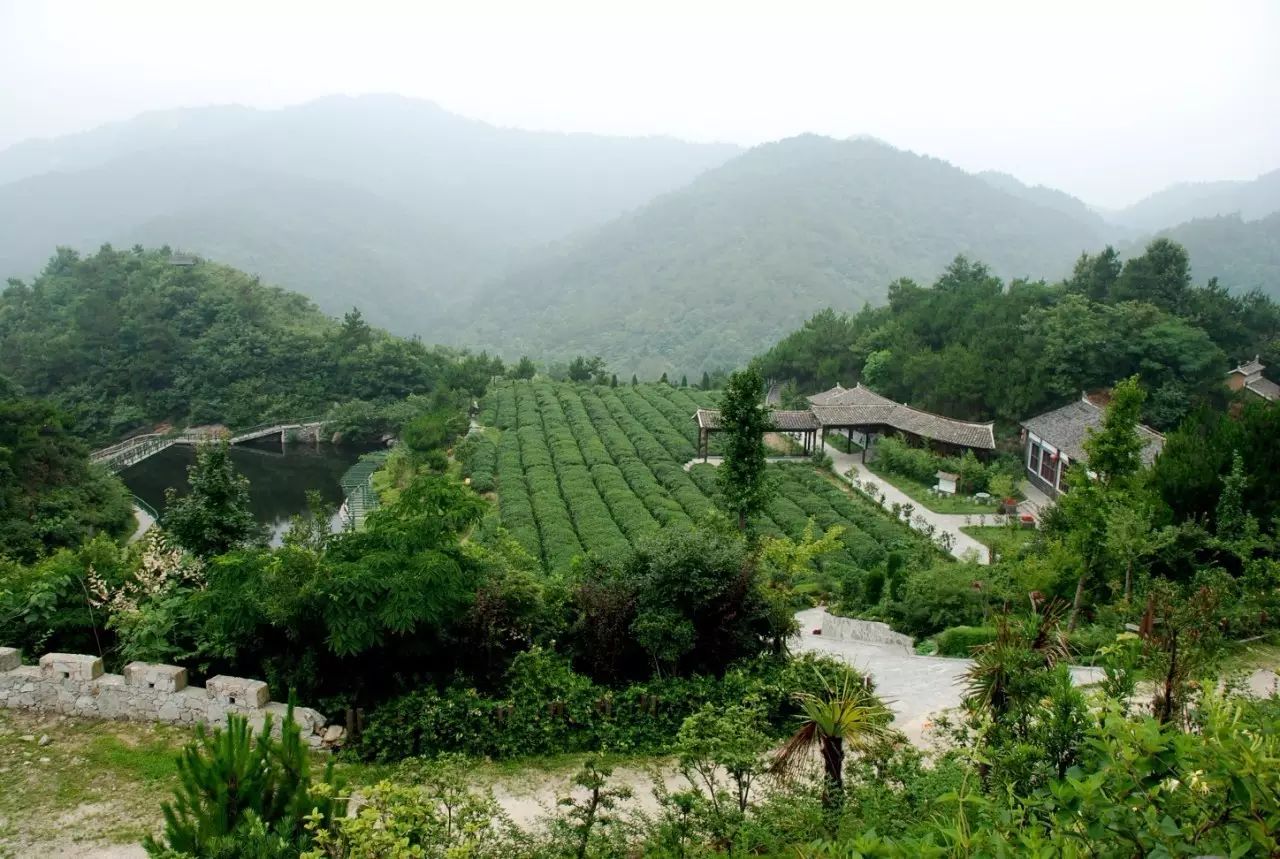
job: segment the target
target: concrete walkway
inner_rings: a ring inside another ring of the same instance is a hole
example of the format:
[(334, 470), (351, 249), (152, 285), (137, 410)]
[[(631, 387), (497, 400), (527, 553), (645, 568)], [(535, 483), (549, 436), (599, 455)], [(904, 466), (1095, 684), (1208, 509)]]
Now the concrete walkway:
[[(894, 724), (914, 745), (925, 746), (925, 735), (936, 715), (959, 706), (963, 695), (964, 675), (972, 664), (971, 659), (921, 656), (909, 653), (894, 645), (838, 639), (825, 635), (814, 635), (813, 630), (822, 628), (826, 609), (818, 606), (795, 614), (800, 630), (799, 635), (789, 643), (794, 653), (817, 652), (839, 659), (872, 678), (878, 694), (894, 713)], [(1078, 685), (1098, 682), (1102, 675), (1100, 669), (1072, 667), (1073, 680)]]
[[(945, 533), (951, 536), (951, 554), (960, 560), (973, 560), (984, 565), (989, 563), (989, 550), (984, 544), (960, 530), (963, 525), (976, 524), (976, 517), (971, 514), (944, 514), (933, 512), (912, 499), (903, 492), (870, 471), (860, 462), (858, 454), (849, 454), (828, 446), (826, 452), (832, 459), (834, 472), (844, 481), (851, 482), (847, 472), (853, 471), (856, 479), (863, 483), (869, 482), (878, 487), (883, 496), (882, 506), (889, 511), (894, 504), (914, 506), (909, 526), (925, 533), (930, 525), (935, 529), (935, 536)], [(766, 457), (766, 462), (805, 462), (809, 457), (801, 456)], [(684, 464), (685, 472), (704, 461), (699, 457)], [(705, 463), (716, 467), (723, 461), (723, 457), (708, 457)], [(996, 520), (993, 512), (990, 522), (995, 525)]]
[(962, 526), (974, 524), (976, 517), (971, 514), (945, 514), (934, 512), (911, 498), (899, 489), (872, 472), (860, 461), (860, 454), (849, 454), (828, 446), (826, 453), (832, 458), (834, 472), (846, 481), (850, 481), (849, 472), (853, 472), (853, 478), (865, 485), (869, 483), (875, 486), (883, 497), (882, 506), (887, 510), (891, 510), (894, 504), (913, 506), (910, 525), (917, 530), (924, 531), (931, 525), (938, 534), (945, 533), (951, 536), (951, 554), (960, 559), (972, 559), (981, 564), (989, 564), (989, 549), (974, 538), (961, 531)]
[(156, 521), (153, 516), (141, 507), (135, 504), (133, 507), (133, 511), (137, 526), (134, 532), (129, 538), (127, 542), (131, 544), (142, 538), (156, 523)]

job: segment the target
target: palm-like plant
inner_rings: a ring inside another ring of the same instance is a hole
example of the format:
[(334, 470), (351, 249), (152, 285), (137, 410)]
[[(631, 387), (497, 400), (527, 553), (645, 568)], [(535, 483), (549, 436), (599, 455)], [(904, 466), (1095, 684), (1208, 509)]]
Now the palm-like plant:
[(975, 649), (972, 665), (966, 674), (966, 703), (971, 709), (986, 710), (995, 721), (1000, 721), (1030, 701), (1041, 699), (1047, 671), (1068, 658), (1069, 651), (1067, 639), (1061, 623), (1065, 606), (1058, 601), (1044, 607), (1033, 625), (1012, 617), (1006, 612), (994, 618), (996, 636), (992, 641)]
[(844, 787), (843, 773), (846, 751), (865, 752), (891, 735), (888, 725), (892, 717), (890, 711), (852, 672), (846, 671), (838, 684), (832, 684), (821, 672), (817, 673), (824, 690), (822, 694), (798, 692), (793, 695), (801, 710), (801, 724), (798, 730), (775, 756), (772, 766), (774, 772), (785, 777), (794, 774), (816, 750), (821, 757), (825, 773), (822, 795), (824, 806), (831, 808), (840, 805)]

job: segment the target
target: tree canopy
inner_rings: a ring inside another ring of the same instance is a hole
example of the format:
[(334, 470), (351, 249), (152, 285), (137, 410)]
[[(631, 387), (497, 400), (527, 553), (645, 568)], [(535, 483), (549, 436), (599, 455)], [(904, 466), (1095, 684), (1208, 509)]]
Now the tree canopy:
[(261, 284), (256, 277), (207, 261), (175, 266), (168, 249), (120, 251), (107, 246), (86, 258), (62, 248), (30, 286), (14, 280), (0, 296), (0, 363), (29, 394), (49, 397), (66, 410), (77, 433), (99, 441), (163, 422), (185, 425), (214, 423), (248, 427), (274, 418), (295, 419), (324, 413), (337, 402), (358, 398), (375, 403), (392, 401), (445, 386), (479, 394), (491, 375), (501, 371), (501, 361), (428, 347), (371, 329), (356, 310), (339, 322), (326, 318), (303, 296)]
[(888, 304), (849, 315), (823, 310), (755, 361), (766, 378), (795, 381), (803, 393), (862, 381), (884, 395), (932, 411), (964, 419), (1015, 422), (1079, 396), (1081, 390), (1106, 388), (1136, 373), (1148, 396), (1143, 408), (1143, 421), (1160, 429), (1172, 428), (1197, 404), (1222, 405), (1224, 373), (1235, 363), (1260, 354), (1266, 364), (1280, 362), (1280, 305), (1256, 293), (1237, 297), (1213, 282), (1199, 288), (1190, 283), (1185, 250), (1166, 240), (1157, 240), (1141, 255), (1122, 264), (1113, 249), (1080, 257), (1071, 276), (1057, 285), (1019, 280), (1004, 284), (984, 265), (958, 257), (930, 288), (902, 279), (890, 286)]

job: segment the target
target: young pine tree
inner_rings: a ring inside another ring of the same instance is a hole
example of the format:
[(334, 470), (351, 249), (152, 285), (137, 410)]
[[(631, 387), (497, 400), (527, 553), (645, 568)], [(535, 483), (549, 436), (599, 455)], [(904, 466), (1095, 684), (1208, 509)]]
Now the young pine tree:
[(234, 548), (263, 541), (264, 528), (256, 521), (250, 507), (249, 481), (236, 472), (226, 441), (218, 441), (198, 447), (196, 464), (188, 468), (189, 494), (179, 497), (171, 487), (166, 493), (166, 510), (161, 521), (162, 527), (185, 549), (203, 558), (224, 554)]
[(188, 855), (192, 856), (237, 855), (248, 839), (271, 851), (262, 855), (294, 855), (309, 845), (308, 817), (319, 821), (312, 826), (324, 827), (340, 809), (336, 794), (342, 789), (330, 762), (319, 784), (313, 784), (307, 752), (290, 703), (279, 740), (272, 739), (270, 715), (266, 720), (261, 734), (255, 738), (245, 717), (231, 713), (226, 729), (216, 729), (209, 735), (201, 726), (197, 728), (197, 739), (185, 748), (178, 760), (179, 783), (172, 803), (161, 805), (165, 821), (163, 843), (149, 836), (143, 844), (151, 856)]
[(724, 503), (737, 517), (739, 528), (745, 531), (750, 519), (764, 509), (770, 497), (770, 485), (767, 478), (764, 434), (769, 431), (772, 422), (762, 396), (763, 382), (757, 370), (745, 370), (730, 375), (721, 403), (721, 423), (724, 440), (724, 462), (718, 470), (717, 477)]

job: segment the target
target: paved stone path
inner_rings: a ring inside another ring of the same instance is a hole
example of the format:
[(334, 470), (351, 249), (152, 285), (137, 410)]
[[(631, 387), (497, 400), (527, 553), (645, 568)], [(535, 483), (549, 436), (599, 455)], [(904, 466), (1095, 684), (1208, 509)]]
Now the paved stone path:
[[(960, 706), (963, 690), (963, 676), (973, 661), (965, 658), (932, 657), (915, 655), (893, 645), (834, 639), (828, 636), (814, 635), (812, 630), (821, 628), (825, 608), (818, 607), (795, 614), (801, 632), (791, 643), (792, 652), (812, 651), (832, 655), (871, 677), (876, 685), (876, 691), (895, 713), (894, 725), (915, 745), (925, 745), (925, 734), (937, 714)], [(1096, 682), (1102, 678), (1099, 669), (1072, 667), (1073, 680), (1079, 685)]]
[[(963, 525), (976, 524), (976, 516), (961, 514), (944, 514), (933, 512), (912, 499), (903, 492), (874, 474), (859, 461), (859, 455), (843, 453), (829, 446), (826, 452), (832, 458), (834, 472), (843, 480), (849, 483), (848, 471), (854, 471), (856, 479), (863, 483), (870, 482), (880, 489), (883, 494), (882, 506), (889, 511), (894, 503), (914, 506), (910, 524), (912, 528), (923, 531), (931, 525), (937, 533), (946, 533), (952, 535), (951, 554), (960, 559), (972, 559), (981, 564), (989, 563), (989, 549), (974, 538), (960, 530)], [(787, 456), (783, 457), (767, 457), (767, 462), (803, 462), (807, 457)], [(708, 457), (706, 463), (716, 467), (723, 461), (723, 457)], [(685, 471), (704, 461), (700, 457), (684, 464)]]
[(156, 520), (145, 510), (141, 507), (135, 504), (133, 510), (137, 526), (134, 532), (129, 538), (127, 542), (131, 544), (139, 540), (156, 524)]
[(971, 514), (946, 514), (934, 512), (911, 498), (899, 489), (872, 472), (860, 461), (860, 454), (850, 454), (828, 447), (826, 452), (832, 458), (834, 472), (846, 481), (850, 480), (848, 473), (852, 471), (855, 479), (864, 484), (871, 483), (883, 494), (882, 506), (890, 510), (894, 504), (913, 506), (910, 526), (922, 531), (930, 525), (939, 533), (947, 533), (952, 537), (951, 554), (960, 559), (972, 559), (982, 564), (989, 564), (989, 551), (987, 547), (971, 536), (960, 530), (962, 526), (975, 523), (976, 517)]

